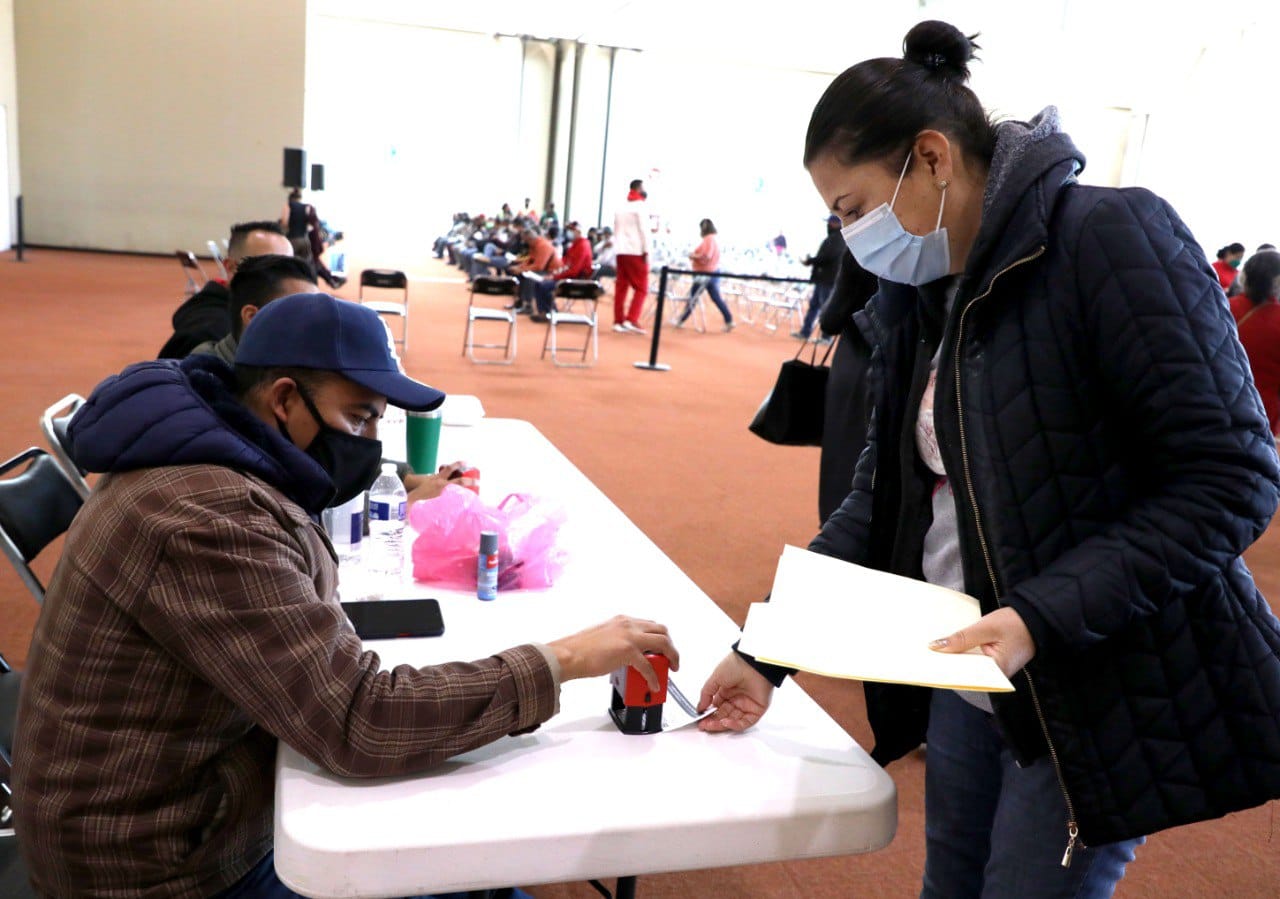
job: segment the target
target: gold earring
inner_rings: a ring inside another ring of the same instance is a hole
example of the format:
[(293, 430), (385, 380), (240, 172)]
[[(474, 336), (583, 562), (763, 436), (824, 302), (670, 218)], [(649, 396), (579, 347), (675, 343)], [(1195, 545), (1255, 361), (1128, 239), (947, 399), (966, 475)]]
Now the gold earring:
[(949, 180), (943, 179), (937, 185), (939, 190), (945, 190), (949, 184)]

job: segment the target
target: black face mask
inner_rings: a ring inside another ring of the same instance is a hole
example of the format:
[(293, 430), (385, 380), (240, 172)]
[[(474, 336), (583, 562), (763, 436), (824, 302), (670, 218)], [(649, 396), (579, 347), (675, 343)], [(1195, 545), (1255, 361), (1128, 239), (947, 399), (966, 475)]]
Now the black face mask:
[[(380, 472), (382, 460), (382, 441), (344, 433), (328, 425), (309, 396), (298, 386), (299, 394), (320, 430), (305, 451), (327, 473), (334, 484), (336, 492), (331, 505), (341, 505), (369, 488)], [(282, 422), (279, 427), (286, 438), (293, 442), (285, 426)]]

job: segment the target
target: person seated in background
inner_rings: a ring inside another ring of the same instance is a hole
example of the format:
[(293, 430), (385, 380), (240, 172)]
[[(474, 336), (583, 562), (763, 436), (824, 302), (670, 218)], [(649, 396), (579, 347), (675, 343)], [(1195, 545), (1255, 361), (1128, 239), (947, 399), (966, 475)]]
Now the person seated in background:
[(525, 230), (526, 253), (510, 265), (508, 270), (510, 274), (520, 276), (520, 293), (518, 301), (513, 305), (517, 312), (531, 312), (533, 308), (534, 294), (534, 285), (552, 272), (560, 267), (561, 261), (550, 239), (540, 233), (535, 226), (529, 225)]
[(21, 689), (13, 783), (15, 821), (31, 879), (41, 895), (262, 897), (284, 893), (273, 868), (273, 769), (280, 740), (324, 770), (351, 779), (423, 773), (459, 753), (535, 728), (556, 714), (561, 683), (635, 665), (656, 689), (657, 679), (643, 652), (663, 653), (676, 669), (680, 659), (664, 626), (624, 616), (547, 644), (525, 643), (473, 662), (384, 669), (376, 652), (366, 651), (337, 601), (338, 565), (317, 517), (323, 508), (367, 489), (379, 469), (378, 423), (388, 403), (412, 410), (438, 408), (445, 394), (402, 373), (376, 312), (320, 293), (273, 301), (250, 320), (239, 345), (234, 368), (209, 355), (138, 363), (101, 383), (69, 426), (72, 455), (86, 470), (106, 472), (72, 525), (37, 624)]
[(465, 212), (454, 214), (450, 230), (444, 235), (437, 237), (433, 245), (433, 253), (437, 259), (443, 259), (448, 245), (464, 240), (470, 224), (469, 216)]
[(456, 265), (464, 272), (469, 272), (472, 258), (475, 254), (480, 252), (492, 229), (485, 215), (480, 213), (473, 219), (465, 241), (448, 247), (452, 263)]
[(482, 251), (472, 256), (468, 276), (468, 281), (474, 281), (475, 277), (495, 272), (500, 275), (506, 273), (512, 261), (525, 251), (524, 235), (526, 222), (518, 217), (507, 226), (500, 227), (489, 233), (484, 240)]
[(554, 295), (557, 285), (562, 281), (574, 279), (587, 279), (591, 277), (594, 265), (591, 247), (588, 240), (582, 233), (577, 221), (568, 223), (565, 227), (565, 237), (567, 248), (561, 265), (546, 279), (533, 283), (533, 297), (536, 304), (536, 310), (531, 316), (531, 320), (545, 322), (549, 311), (554, 307)]
[[(198, 292), (181, 304), (172, 317), (174, 333), (160, 350), (158, 358), (183, 358), (197, 345), (210, 341), (220, 340), (231, 331), (231, 321), (228, 311), (228, 284), (219, 280), (210, 280)], [(271, 221), (251, 221), (237, 224), (231, 227), (224, 266), (229, 279), (233, 278), (242, 260), (249, 257), (267, 254), (292, 255), (291, 245), (280, 225)]]
[(231, 320), (231, 331), (219, 340), (205, 342), (191, 349), (191, 354), (204, 354), (216, 356), (228, 364), (233, 364), (240, 337), (250, 320), (271, 301), (295, 294), (310, 293), (316, 291), (316, 279), (308, 262), (290, 255), (269, 254), (247, 258), (242, 261), (229, 284), (228, 312)]
[(1280, 433), (1280, 303), (1276, 302), (1280, 289), (1280, 252), (1265, 250), (1255, 253), (1245, 264), (1241, 274), (1242, 292), (1230, 300), (1231, 311), (1236, 322), (1239, 338), (1248, 358), (1255, 386), (1261, 398), (1273, 435)]
[(612, 228), (606, 226), (600, 230), (597, 242), (593, 244), (593, 256), (599, 269), (596, 277), (616, 277), (617, 273), (616, 264), (617, 251), (613, 243), (613, 233)]

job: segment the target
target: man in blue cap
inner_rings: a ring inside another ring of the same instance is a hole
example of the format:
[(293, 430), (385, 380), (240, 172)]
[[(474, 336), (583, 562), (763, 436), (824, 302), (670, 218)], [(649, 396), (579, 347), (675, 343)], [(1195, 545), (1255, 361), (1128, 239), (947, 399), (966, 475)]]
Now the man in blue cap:
[(367, 489), (377, 473), (382, 453), (376, 426), (388, 402), (414, 411), (436, 408), (445, 394), (402, 374), (384, 327), (373, 310), (322, 294), (300, 294), (276, 300), (256, 314), (240, 339), (234, 369), (212, 355), (139, 363), (102, 382), (69, 426), (73, 457), (84, 469), (105, 474), (71, 527), (35, 632), (21, 696), (13, 782), (16, 825), (32, 879), (42, 895), (293, 896), (273, 874), (273, 764), (279, 739), (324, 769), (349, 778), (422, 772), (452, 755), (540, 725), (557, 711), (559, 683), (643, 662), (646, 650), (676, 656), (664, 626), (623, 616), (551, 644), (524, 644), (475, 662), (384, 671), (376, 654), (365, 651), (335, 598), (338, 564), (316, 516), (323, 508)]

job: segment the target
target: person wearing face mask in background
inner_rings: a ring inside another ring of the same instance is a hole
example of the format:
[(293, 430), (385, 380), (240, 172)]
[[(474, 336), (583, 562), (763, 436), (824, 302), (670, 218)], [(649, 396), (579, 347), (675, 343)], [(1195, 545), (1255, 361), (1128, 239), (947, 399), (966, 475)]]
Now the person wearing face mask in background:
[(565, 232), (566, 250), (560, 267), (547, 278), (533, 285), (536, 308), (530, 319), (535, 322), (546, 322), (548, 314), (554, 306), (554, 295), (557, 284), (561, 281), (575, 279), (590, 279), (594, 264), (591, 245), (589, 241), (582, 233), (577, 221), (566, 224)]
[(1237, 242), (1228, 245), (1217, 251), (1215, 261), (1211, 264), (1223, 290), (1230, 292), (1237, 279), (1245, 250), (1243, 244)]
[[(812, 111), (803, 162), (859, 264), (881, 278), (879, 290), (855, 320), (872, 346), (873, 424), (849, 494), (809, 547), (816, 552), (967, 592), (980, 601), (981, 620), (930, 644), (941, 653), (980, 651), (993, 658), (1016, 687), (1013, 693), (974, 694), (894, 684), (864, 684), (876, 760), (886, 765), (926, 742), (924, 897), (1109, 897), (1145, 834), (1263, 804), (1280, 791), (1280, 627), (1240, 557), (1272, 519), (1280, 493), (1276, 450), (1218, 283), (1195, 240), (1170, 206), (1148, 190), (1083, 186), (1075, 178), (1085, 162), (1049, 107), (1030, 121), (993, 124), (966, 82), (975, 44), (950, 24), (923, 21), (906, 35), (903, 58), (867, 59), (838, 76)], [(718, 709), (699, 725), (706, 731), (741, 730), (758, 720), (787, 671), (732, 652), (705, 684), (699, 705)]]
[(21, 691), (12, 792), (16, 824), (31, 877), (41, 895), (293, 897), (274, 876), (272, 852), (272, 780), (278, 739), (325, 770), (346, 777), (384, 777), (424, 771), (460, 752), (539, 726), (557, 712), (560, 683), (634, 664), (657, 686), (646, 650), (678, 658), (664, 626), (623, 616), (551, 644), (526, 643), (474, 662), (384, 670), (377, 654), (365, 650), (336, 600), (337, 562), (317, 516), (330, 502), (352, 498), (374, 481), (382, 455), (376, 428), (388, 402), (414, 411), (437, 408), (445, 394), (400, 372), (378, 315), (366, 307), (315, 293), (276, 299), (253, 316), (239, 342), (234, 369), (213, 355), (139, 363), (100, 384), (69, 426), (72, 456), (86, 470), (105, 473), (71, 527), (37, 624)]

